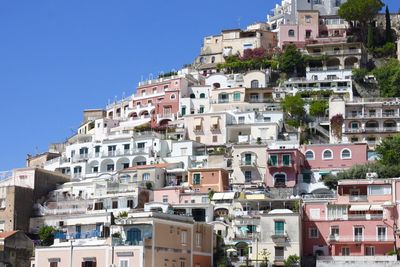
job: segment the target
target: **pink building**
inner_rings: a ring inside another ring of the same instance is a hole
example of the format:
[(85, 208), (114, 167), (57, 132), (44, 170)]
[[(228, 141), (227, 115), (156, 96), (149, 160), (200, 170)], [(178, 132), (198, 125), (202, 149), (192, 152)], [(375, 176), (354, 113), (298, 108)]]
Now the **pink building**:
[(303, 210), (303, 223), (302, 230), (303, 238), (303, 257), (306, 258), (310, 256), (333, 256), (333, 261), (335, 256), (373, 256), (385, 255), (395, 249), (397, 222), (398, 216), (395, 193), (400, 188), (398, 180), (385, 180), (346, 180), (340, 181), (337, 190), (337, 194), (333, 196), (327, 196), (323, 199), (310, 198), (304, 199)]
[(198, 169), (188, 169), (188, 181), (189, 187), (194, 188), (192, 189), (196, 192), (208, 193), (211, 189), (215, 192), (223, 192), (229, 190), (229, 172), (222, 168), (202, 168)]
[(270, 187), (293, 187), (297, 184), (298, 180), (298, 176), (301, 172), (304, 167), (305, 163), (304, 156), (298, 149), (267, 149), (268, 156), (268, 165), (266, 175), (266, 185)]
[(140, 83), (131, 103), (132, 107), (129, 108), (128, 115), (132, 120), (147, 119), (153, 128), (166, 125), (170, 121), (174, 120), (176, 118), (179, 111), (179, 100), (180, 90), (187, 87), (188, 82), (185, 78), (172, 76), (167, 78), (161, 78)]
[[(327, 144), (305, 145), (301, 148), (301, 150), (305, 157), (305, 164), (306, 168), (312, 171), (316, 182), (325, 176), (331, 173), (348, 169), (355, 165), (362, 164), (366, 164), (368, 161), (368, 145), (364, 143), (355, 143), (353, 144)], [(303, 176), (303, 182), (308, 182), (304, 175)]]
[(298, 12), (298, 24), (284, 24), (280, 26), (278, 34), (279, 44), (278, 42), (279, 48), (289, 44), (294, 44), (299, 48), (304, 48), (305, 45), (313, 43), (333, 43), (346, 41), (347, 22), (337, 16), (320, 16), (318, 10), (303, 10)]

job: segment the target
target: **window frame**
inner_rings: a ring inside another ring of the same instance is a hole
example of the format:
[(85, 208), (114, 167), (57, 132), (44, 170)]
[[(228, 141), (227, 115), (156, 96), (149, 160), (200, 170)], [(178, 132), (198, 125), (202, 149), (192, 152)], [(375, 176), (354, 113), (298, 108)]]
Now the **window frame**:
[[(352, 151), (348, 148), (343, 148), (340, 153), (340, 158), (343, 159), (347, 159), (345, 160), (352, 159)], [(349, 152), (349, 156), (347, 157), (343, 157), (343, 152), (344, 152), (347, 151)]]
[[(326, 149), (322, 151), (322, 159), (325, 160), (332, 160), (333, 158), (333, 151), (330, 149)], [(325, 153), (328, 152), (330, 152), (330, 157), (325, 157)]]

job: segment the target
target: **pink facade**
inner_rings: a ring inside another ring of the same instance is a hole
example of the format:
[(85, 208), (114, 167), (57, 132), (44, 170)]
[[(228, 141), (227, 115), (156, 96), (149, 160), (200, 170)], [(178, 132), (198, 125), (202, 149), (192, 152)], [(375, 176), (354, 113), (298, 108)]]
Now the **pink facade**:
[(189, 186), (196, 192), (206, 193), (212, 190), (215, 192), (223, 192), (229, 190), (229, 176), (228, 172), (224, 169), (220, 168), (209, 168), (205, 169), (188, 169), (188, 182)]
[(303, 256), (323, 255), (328, 256), (362, 256), (385, 255), (389, 252), (395, 250), (396, 233), (398, 214), (393, 196), (395, 188), (399, 188), (398, 181), (370, 180), (347, 181), (343, 181), (339, 183), (336, 197), (331, 199), (309, 199), (304, 201), (303, 208)]
[(304, 145), (301, 150), (305, 156), (306, 162), (306, 167), (312, 170), (324, 170), (343, 169), (347, 169), (355, 165), (360, 164), (366, 164), (368, 161), (367, 157), (368, 157), (367, 153), (368, 145), (363, 143), (358, 144), (328, 144), (308, 145)]
[(154, 202), (161, 202), (159, 203), (165, 202), (166, 199), (168, 204), (178, 204), (182, 203), (180, 202), (182, 191), (182, 189), (178, 187), (169, 187), (167, 188), (157, 189), (153, 191), (154, 197)]
[(133, 119), (145, 117), (151, 118), (150, 124), (153, 128), (167, 124), (170, 121), (175, 119), (179, 110), (179, 91), (187, 85), (186, 79), (180, 78), (175, 78), (173, 79), (168, 79), (157, 81), (154, 83), (149, 83), (138, 87), (132, 102), (133, 109), (128, 116)]
[(293, 187), (297, 184), (298, 176), (301, 172), (304, 167), (304, 155), (297, 149), (267, 149), (268, 157), (268, 166), (266, 174), (266, 185), (270, 187)]

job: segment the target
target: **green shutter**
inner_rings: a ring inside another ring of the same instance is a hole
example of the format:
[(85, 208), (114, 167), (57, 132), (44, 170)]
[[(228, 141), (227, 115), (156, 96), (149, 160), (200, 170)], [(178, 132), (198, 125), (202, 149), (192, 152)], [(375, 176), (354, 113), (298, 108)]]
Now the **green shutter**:
[(286, 166), (290, 166), (290, 155), (283, 155), (283, 159), (282, 157), (283, 161), (283, 165)]
[(283, 235), (284, 233), (284, 222), (282, 221), (275, 221), (275, 235)]
[(277, 166), (277, 155), (271, 155), (270, 158), (270, 165), (273, 166)]

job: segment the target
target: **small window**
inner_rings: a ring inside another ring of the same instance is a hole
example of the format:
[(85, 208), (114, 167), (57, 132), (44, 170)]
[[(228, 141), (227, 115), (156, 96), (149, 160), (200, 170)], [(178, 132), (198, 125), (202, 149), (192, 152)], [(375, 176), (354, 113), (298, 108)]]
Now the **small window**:
[(275, 221), (275, 232), (274, 230), (275, 235), (284, 235), (284, 230), (285, 222), (283, 221)]
[(251, 83), (251, 88), (259, 88), (259, 81), (257, 80), (252, 80)]
[(343, 149), (341, 152), (341, 159), (351, 159), (351, 151), (348, 149)]
[(290, 37), (294, 37), (295, 35), (295, 31), (292, 29), (291, 28), (288, 32), (288, 36)]
[(368, 256), (374, 256), (375, 254), (375, 247), (373, 246), (367, 246), (365, 249), (365, 255)]
[(171, 94), (170, 99), (172, 100), (176, 98), (176, 95), (175, 94)]
[(193, 185), (198, 185), (202, 182), (201, 181), (200, 173), (196, 173), (194, 174), (193, 175)]
[(324, 150), (323, 153), (323, 159), (326, 160), (331, 159), (333, 158), (333, 154), (331, 150), (327, 149), (328, 150)]
[(245, 171), (245, 182), (247, 183), (251, 182), (252, 178), (252, 172), (250, 171)]
[(234, 92), (234, 101), (240, 101), (241, 95), (241, 93), (239, 92)]
[(212, 138), (212, 141), (215, 142), (213, 143), (218, 142), (218, 136), (216, 135), (215, 134)]
[(307, 151), (305, 154), (306, 160), (314, 160), (315, 158), (314, 152), (310, 150), (311, 151)]
[(144, 173), (142, 176), (142, 180), (145, 181), (149, 181), (150, 179), (150, 173)]
[(291, 155), (283, 155), (282, 158), (282, 165), (285, 166), (291, 166)]
[(199, 108), (199, 112), (200, 114), (204, 113), (205, 108), (202, 104)]
[(128, 267), (128, 260), (120, 260), (120, 267)]
[(350, 256), (350, 251), (349, 247), (342, 247), (341, 254), (342, 252), (342, 256)]
[(313, 227), (311, 228), (309, 228), (309, 238), (314, 238), (312, 239), (317, 238), (319, 237), (319, 233), (317, 228)]
[(269, 165), (272, 166), (277, 166), (278, 164), (278, 156), (276, 155), (270, 155), (269, 160)]
[(206, 98), (205, 97), (205, 93), (200, 93), (199, 97), (202, 99)]

